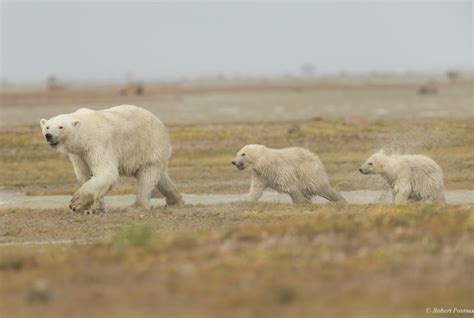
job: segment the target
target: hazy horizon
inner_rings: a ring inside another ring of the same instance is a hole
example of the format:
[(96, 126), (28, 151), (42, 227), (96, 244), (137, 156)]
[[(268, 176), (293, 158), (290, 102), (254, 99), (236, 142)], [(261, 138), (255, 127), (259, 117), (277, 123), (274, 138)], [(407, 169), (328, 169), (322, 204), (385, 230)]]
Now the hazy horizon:
[(93, 2), (76, 2), (72, 3), (3, 1), (1, 11), (2, 20), (1, 43), (1, 79), (11, 82), (40, 82), (52, 74), (61, 79), (82, 81), (93, 80), (123, 81), (127, 74), (133, 74), (134, 79), (151, 80), (185, 77), (213, 76), (219, 74), (230, 76), (295, 74), (300, 73), (302, 64), (309, 63), (315, 65), (315, 74), (340, 73), (439, 71), (450, 69), (473, 69), (473, 7), (471, 1), (451, 2), (401, 2), (379, 3), (372, 2), (242, 3), (192, 2), (188, 3), (152, 2), (133, 3)]

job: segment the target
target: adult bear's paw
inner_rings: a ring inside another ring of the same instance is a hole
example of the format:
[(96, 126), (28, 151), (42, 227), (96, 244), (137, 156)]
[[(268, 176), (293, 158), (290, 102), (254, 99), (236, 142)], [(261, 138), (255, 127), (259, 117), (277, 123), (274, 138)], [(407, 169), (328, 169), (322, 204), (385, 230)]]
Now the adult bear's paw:
[(90, 209), (94, 202), (95, 201), (94, 194), (85, 192), (76, 192), (73, 196), (70, 203), (69, 208), (74, 212), (83, 212)]

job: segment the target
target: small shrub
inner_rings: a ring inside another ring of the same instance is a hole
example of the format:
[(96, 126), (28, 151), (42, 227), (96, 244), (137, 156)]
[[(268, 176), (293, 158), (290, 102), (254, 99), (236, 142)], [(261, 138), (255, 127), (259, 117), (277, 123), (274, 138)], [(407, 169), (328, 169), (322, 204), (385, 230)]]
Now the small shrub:
[(114, 235), (113, 240), (113, 245), (117, 247), (130, 246), (135, 247), (148, 245), (151, 241), (153, 235), (153, 231), (151, 227), (146, 225), (133, 225), (119, 231)]
[(20, 271), (28, 267), (34, 267), (37, 265), (35, 259), (26, 257), (28, 258), (13, 256), (15, 257), (7, 257), (0, 260), (0, 271)]
[(282, 288), (277, 288), (275, 291), (276, 299), (279, 304), (288, 304), (294, 301), (296, 297), (297, 296), (295, 291), (291, 288), (285, 287), (280, 287)]

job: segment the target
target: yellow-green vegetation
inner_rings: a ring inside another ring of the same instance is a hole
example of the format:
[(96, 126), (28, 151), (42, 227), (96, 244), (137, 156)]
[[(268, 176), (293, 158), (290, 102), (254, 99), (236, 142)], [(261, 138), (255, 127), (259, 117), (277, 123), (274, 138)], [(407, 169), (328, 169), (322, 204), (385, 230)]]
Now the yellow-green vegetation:
[[(383, 147), (401, 153), (422, 153), (433, 157), (444, 169), (447, 189), (474, 188), (474, 122), (473, 118), (463, 119), (379, 119), (374, 120), (356, 117), (326, 119), (316, 118), (303, 121), (248, 123), (170, 125), (169, 129), (175, 153), (170, 163), (170, 174), (182, 191), (188, 193), (233, 193), (247, 191), (249, 183), (249, 172), (237, 172), (230, 164), (231, 159), (242, 146), (249, 143), (261, 143), (271, 147), (302, 146), (316, 152), (325, 164), (332, 184), (340, 190), (375, 188), (383, 186), (379, 179), (360, 175), (356, 170), (371, 153)], [(0, 186), (23, 189), (31, 194), (58, 194), (74, 192), (77, 186), (70, 163), (66, 157), (49, 148), (42, 138), (39, 127), (33, 126), (15, 128), (6, 128), (0, 131)], [(124, 180), (115, 188), (114, 193), (131, 193), (135, 192), (133, 180)]]
[(152, 236), (152, 228), (147, 225), (133, 225), (125, 228), (120, 231), (114, 235), (113, 240), (113, 246), (121, 248), (129, 246), (143, 246), (149, 244), (151, 240)]
[[(470, 277), (474, 255), (474, 205), (455, 206), (416, 204), (404, 206), (378, 205), (361, 206), (260, 204), (241, 203), (211, 206), (189, 206), (179, 209), (120, 212), (91, 216), (72, 214), (66, 210), (0, 210), (0, 241), (23, 245), (3, 246), (0, 250), (0, 307), (5, 317), (62, 317), (72, 314), (79, 317), (378, 317), (425, 317), (427, 307), (473, 308), (474, 286)], [(42, 242), (51, 240), (76, 243), (71, 245), (30, 245), (27, 241)]]

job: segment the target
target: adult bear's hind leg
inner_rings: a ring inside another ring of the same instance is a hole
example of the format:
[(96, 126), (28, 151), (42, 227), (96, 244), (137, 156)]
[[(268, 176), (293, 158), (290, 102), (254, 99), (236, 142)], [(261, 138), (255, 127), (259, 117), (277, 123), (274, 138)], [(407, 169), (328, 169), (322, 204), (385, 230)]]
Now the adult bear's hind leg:
[(184, 204), (182, 197), (177, 188), (170, 178), (168, 174), (166, 168), (162, 173), (158, 182), (155, 187), (162, 193), (166, 200), (166, 205), (169, 206), (175, 205), (176, 206), (183, 206)]
[(135, 202), (132, 206), (134, 208), (139, 208), (150, 209), (151, 205), (150, 200), (153, 189), (160, 178), (162, 172), (162, 168), (157, 165), (148, 165), (141, 168), (138, 172), (136, 176), (137, 180), (137, 185), (138, 189), (137, 196)]

